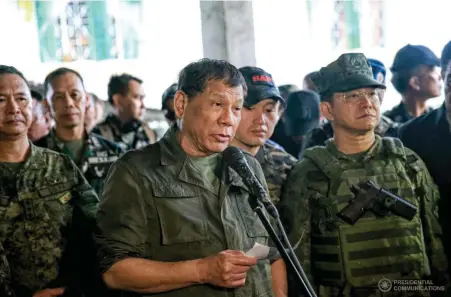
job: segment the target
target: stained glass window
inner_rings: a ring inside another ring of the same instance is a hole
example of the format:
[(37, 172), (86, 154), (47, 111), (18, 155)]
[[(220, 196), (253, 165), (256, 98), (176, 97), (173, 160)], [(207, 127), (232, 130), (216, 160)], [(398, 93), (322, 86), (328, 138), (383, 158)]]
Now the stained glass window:
[(384, 11), (385, 3), (383, 0), (378, 1), (369, 1), (370, 20), (372, 27), (372, 42), (371, 46), (378, 47), (385, 47), (385, 15)]
[(335, 17), (332, 29), (332, 39), (334, 48), (345, 49), (351, 49), (360, 47), (360, 27), (359, 4), (358, 0), (351, 1), (337, 0), (334, 3)]
[(60, 46), (57, 51), (57, 57), (65, 61), (72, 61), (80, 59), (91, 59), (91, 53), (89, 45), (89, 31), (88, 27), (89, 23), (88, 13), (88, 9), (86, 1), (70, 1), (65, 8), (65, 10), (57, 17), (58, 29), (59, 34), (57, 36), (60, 40)]
[[(138, 28), (141, 19), (140, 15), (141, 1), (127, 1), (113, 0), (107, 1), (59, 0), (35, 2), (41, 51), (41, 58), (42, 62), (51, 61), (59, 61), (63, 62), (87, 59), (98, 60), (125, 58), (137, 58), (139, 45)], [(113, 13), (108, 9), (108, 5), (118, 5), (122, 8)], [(133, 13), (133, 18), (124, 19), (123, 15), (127, 12)], [(122, 36), (118, 39), (118, 32), (123, 32)]]

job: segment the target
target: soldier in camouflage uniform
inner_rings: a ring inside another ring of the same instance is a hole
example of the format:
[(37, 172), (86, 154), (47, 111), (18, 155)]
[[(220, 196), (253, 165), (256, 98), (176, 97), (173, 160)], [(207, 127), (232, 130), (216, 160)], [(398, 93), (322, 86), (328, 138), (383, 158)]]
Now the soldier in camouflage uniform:
[(267, 141), (270, 138), (286, 104), (274, 82), (271, 75), (262, 69), (255, 67), (243, 67), (239, 69), (245, 80), (248, 88), (248, 93), (244, 101), (243, 108), (241, 115), (241, 120), (234, 138), (232, 141), (232, 145), (240, 148), (255, 157), (261, 165), (269, 190), (271, 200), (276, 204), (279, 200), (282, 186), (289, 171), (297, 160), (294, 157)]
[[(268, 244), (268, 234), (248, 203), (249, 190), (235, 171), (228, 166), (222, 156), (222, 151), (226, 149), (238, 126), (246, 84), (239, 71), (226, 61), (205, 59), (188, 65), (180, 72), (179, 89), (175, 96), (175, 110), (180, 126), (173, 125), (161, 140), (140, 150), (128, 152), (112, 166), (105, 187), (103, 199), (97, 216), (98, 230), (99, 258), (103, 269), (103, 279), (109, 287), (129, 291), (139, 292), (144, 296), (183, 297), (188, 296), (229, 297), (286, 296), (285, 266), (280, 258), (260, 259), (244, 255), (255, 243)], [(247, 161), (255, 174), (266, 188), (262, 171), (254, 158), (245, 153)]]
[(101, 136), (94, 133), (86, 131), (84, 125), (84, 117), (86, 113), (86, 106), (90, 100), (85, 90), (82, 78), (79, 73), (67, 68), (60, 68), (50, 73), (45, 80), (45, 89), (47, 101), (55, 120), (55, 126), (48, 135), (42, 138), (35, 143), (38, 146), (47, 148), (68, 155), (77, 165), (96, 192), (100, 196), (102, 193), (104, 180), (111, 165), (124, 151), (115, 143), (109, 141)]
[[(75, 165), (67, 156), (32, 145), (28, 140), (27, 131), (32, 121), (32, 99), (28, 85), (22, 74), (16, 68), (0, 65), (0, 284), (0, 296), (34, 297), (43, 297), (60, 296), (65, 290), (66, 296), (81, 296), (83, 290), (91, 288), (86, 282), (95, 271), (89, 262), (89, 251), (93, 252), (91, 239), (98, 200), (97, 196)], [(85, 291), (86, 296), (92, 296)]]
[[(447, 263), (441, 240), (443, 235), (438, 220), (437, 204), (439, 199), (437, 190), (422, 160), (396, 138), (382, 138), (374, 133), (380, 114), (380, 98), (376, 89), (386, 87), (373, 79), (369, 65), (363, 54), (354, 53), (341, 55), (337, 60), (322, 69), (312, 78), (323, 100), (321, 107), (324, 114), (332, 123), (335, 133), (334, 138), (326, 143), (326, 147), (315, 147), (307, 150), (303, 158), (292, 170), (281, 198), (280, 208), (284, 223), (292, 243), (297, 245), (296, 252), (305, 270), (315, 285), (319, 296), (365, 296), (427, 296), (428, 292), (390, 292), (382, 294), (378, 288), (378, 282), (384, 278), (391, 280), (431, 278), (436, 286), (447, 285)], [(371, 181), (408, 201), (419, 209), (411, 221), (390, 213), (378, 217), (369, 209), (353, 226), (336, 216), (355, 197), (349, 187), (363, 181)], [(298, 296), (295, 288), (291, 295)]]
[(155, 142), (157, 137), (155, 132), (146, 123), (142, 121), (145, 109), (144, 101), (145, 95), (142, 85), (143, 81), (138, 78), (128, 74), (112, 76), (108, 85), (108, 101), (114, 108), (115, 114), (108, 115), (104, 122), (95, 127), (93, 132), (101, 135), (105, 138), (120, 145), (123, 150), (127, 151), (131, 149), (138, 149)]

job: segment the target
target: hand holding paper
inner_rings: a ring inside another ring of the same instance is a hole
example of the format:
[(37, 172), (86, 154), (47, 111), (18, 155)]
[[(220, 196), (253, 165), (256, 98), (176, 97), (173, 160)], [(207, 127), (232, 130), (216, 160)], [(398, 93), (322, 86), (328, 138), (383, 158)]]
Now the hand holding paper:
[(247, 256), (255, 257), (259, 260), (265, 259), (268, 256), (270, 249), (269, 247), (258, 243), (255, 243), (253, 247), (248, 251), (246, 253)]

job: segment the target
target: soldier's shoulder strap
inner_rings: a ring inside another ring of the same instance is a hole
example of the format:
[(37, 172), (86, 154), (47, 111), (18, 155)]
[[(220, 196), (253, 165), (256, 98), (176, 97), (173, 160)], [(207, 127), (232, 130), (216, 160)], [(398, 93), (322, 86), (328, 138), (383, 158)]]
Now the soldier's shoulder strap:
[(321, 147), (313, 147), (305, 151), (303, 157), (308, 159), (325, 175), (330, 179), (341, 176), (341, 167), (338, 159), (333, 156), (325, 147)]
[(383, 137), (382, 140), (384, 149), (387, 156), (395, 159), (397, 164), (397, 170), (404, 170), (409, 177), (414, 180), (416, 175), (420, 172), (424, 170), (424, 166), (422, 161), (415, 152), (405, 147), (400, 139), (396, 138), (388, 137)]
[(400, 139), (391, 137), (383, 137), (382, 140), (382, 149), (386, 156), (393, 157), (397, 157), (401, 159), (406, 159), (407, 151)]

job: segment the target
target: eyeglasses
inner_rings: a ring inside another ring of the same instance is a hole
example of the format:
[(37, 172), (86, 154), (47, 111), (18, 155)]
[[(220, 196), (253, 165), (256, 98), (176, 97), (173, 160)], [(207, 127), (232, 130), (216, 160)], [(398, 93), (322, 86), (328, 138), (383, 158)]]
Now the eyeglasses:
[(369, 99), (372, 103), (379, 104), (381, 103), (381, 99), (377, 91), (376, 90), (364, 91), (358, 91), (357, 90), (353, 91), (347, 92), (342, 95), (344, 102), (350, 104), (354, 104), (361, 100), (361, 99), (365, 98)]

